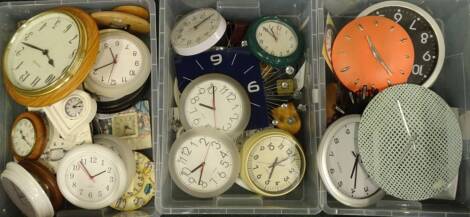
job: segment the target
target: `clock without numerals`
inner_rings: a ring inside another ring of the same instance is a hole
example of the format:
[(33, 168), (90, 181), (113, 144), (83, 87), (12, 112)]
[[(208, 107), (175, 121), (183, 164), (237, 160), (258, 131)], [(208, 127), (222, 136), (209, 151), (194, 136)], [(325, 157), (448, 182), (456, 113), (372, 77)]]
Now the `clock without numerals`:
[(439, 26), (433, 18), (423, 9), (413, 4), (399, 1), (388, 1), (373, 5), (362, 12), (359, 16), (373, 15), (376, 16), (384, 16), (391, 19), (402, 26), (407, 32), (413, 42), (415, 53), (415, 59), (411, 74), (407, 82), (430, 87), (435, 81), (442, 68), (445, 56), (445, 47), (444, 38)]
[(378, 186), (369, 176), (362, 165), (362, 160), (358, 149), (357, 142), (360, 119), (360, 115), (349, 115), (339, 119), (328, 128), (323, 137), (318, 154), (318, 159), (319, 172), (330, 194), (343, 204), (354, 207), (364, 207), (372, 204), (378, 201), (384, 194)]
[(239, 153), (234, 143), (227, 137), (223, 134), (213, 129), (207, 128), (198, 128), (186, 132), (179, 137), (173, 145), (169, 155), (170, 174), (173, 180), (180, 189), (193, 196), (201, 198), (208, 198), (217, 196), (223, 193), (232, 186), (239, 172), (240, 164)]

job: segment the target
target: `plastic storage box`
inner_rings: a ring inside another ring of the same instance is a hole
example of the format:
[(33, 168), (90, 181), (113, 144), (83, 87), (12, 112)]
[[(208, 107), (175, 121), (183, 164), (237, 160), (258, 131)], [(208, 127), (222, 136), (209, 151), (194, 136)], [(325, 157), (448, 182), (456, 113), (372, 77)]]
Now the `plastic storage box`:
[[(450, 106), (459, 109), (460, 122), (464, 140), (463, 153), (459, 176), (456, 200), (452, 201), (438, 200), (427, 200), (419, 202), (402, 201), (395, 198), (386, 197), (374, 206), (366, 208), (351, 208), (343, 205), (327, 194), (326, 190), (322, 185), (321, 198), (322, 210), (329, 214), (371, 216), (375, 215), (382, 216), (470, 216), (470, 174), (469, 125), (470, 95), (468, 94), (470, 81), (470, 72), (465, 71), (470, 68), (470, 24), (470, 2), (459, 0), (411, 0), (410, 2), (420, 6), (427, 11), (436, 19), (442, 30), (445, 38), (446, 52), (446, 59), (441, 73), (431, 89), (444, 98)], [(359, 0), (319, 0), (318, 5), (318, 45), (322, 44), (326, 16), (328, 12), (332, 15), (339, 30), (346, 21), (355, 18), (362, 10), (379, 1)], [(325, 70), (326, 65), (324, 58), (320, 56), (318, 72), (321, 94), (320, 107), (324, 112), (325, 98), (325, 85), (330, 77)], [(320, 119), (321, 133), (326, 129), (326, 115), (323, 111)], [(321, 52), (321, 47), (317, 47), (317, 52)]]
[[(157, 28), (155, 11), (156, 3), (152, 0), (108, 0), (104, 1), (70, 0), (57, 0), (53, 1), (34, 1), (0, 2), (0, 30), (3, 34), (0, 34), (0, 52), (3, 57), (3, 51), (11, 37), (16, 32), (17, 22), (27, 19), (40, 12), (48, 9), (60, 6), (76, 6), (90, 12), (100, 10), (109, 10), (116, 6), (125, 4), (140, 5), (148, 9), (150, 13), (151, 30), (149, 35), (141, 37), (147, 44), (151, 51), (152, 57), (152, 74), (155, 74), (157, 69), (157, 51), (156, 28)], [(8, 143), (10, 130), (11, 125), (16, 115), (25, 110), (24, 107), (20, 106), (10, 99), (3, 87), (3, 76), (0, 76), (0, 139), (1, 143), (0, 148), (0, 171), (4, 170), (7, 162), (12, 161), (12, 155), (9, 149)], [(55, 216), (111, 216), (118, 215), (120, 213), (110, 208), (99, 210), (84, 210), (68, 205), (69, 206), (57, 212)], [(10, 200), (0, 185), (0, 216), (23, 216)], [(151, 201), (147, 206), (136, 212), (134, 216), (151, 216), (155, 214), (155, 209)], [(150, 157), (151, 151), (147, 151)]]
[[(319, 134), (316, 130), (321, 107), (317, 100), (318, 92), (313, 90), (318, 90), (317, 81), (313, 76), (317, 71), (318, 50), (317, 46), (316, 29), (317, 20), (316, 2), (312, 0), (280, 0), (274, 1), (262, 0), (160, 0), (159, 23), (159, 70), (158, 77), (154, 77), (153, 84), (160, 92), (153, 94), (153, 105), (159, 108), (154, 110), (155, 125), (157, 123), (156, 159), (158, 163), (156, 204), (157, 212), (161, 214), (283, 214), (291, 215), (296, 214), (313, 215), (320, 212), (320, 205), (318, 200), (319, 180), (314, 161), (316, 154), (316, 145), (319, 140)], [(286, 196), (277, 198), (264, 198), (249, 192), (235, 185), (229, 191), (218, 197), (211, 199), (198, 199), (190, 196), (181, 191), (171, 180), (168, 169), (168, 153), (175, 138), (175, 134), (172, 128), (172, 109), (175, 105), (173, 98), (173, 86), (175, 75), (173, 60), (174, 52), (170, 44), (170, 32), (176, 21), (183, 15), (194, 9), (208, 7), (216, 9), (228, 20), (235, 20), (252, 21), (259, 17), (269, 15), (278, 15), (289, 18), (298, 26), (303, 26), (302, 32), (306, 43), (305, 56), (306, 61), (304, 102), (307, 106), (307, 111), (301, 113), (303, 129), (299, 134), (300, 141), (303, 146), (307, 159), (307, 171), (303, 181), (298, 188)]]

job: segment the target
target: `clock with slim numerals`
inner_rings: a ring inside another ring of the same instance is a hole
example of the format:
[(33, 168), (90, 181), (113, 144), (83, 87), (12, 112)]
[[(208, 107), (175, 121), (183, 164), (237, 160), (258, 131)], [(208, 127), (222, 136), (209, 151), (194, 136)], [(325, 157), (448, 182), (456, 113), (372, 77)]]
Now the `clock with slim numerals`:
[(24, 112), (17, 116), (14, 122), (12, 127), (10, 136), (11, 144), (11, 149), (14, 156), (17, 160), (26, 159), (36, 160), (40, 157), (46, 147), (48, 139), (48, 131), (46, 127), (46, 123), (38, 113), (30, 112)]
[[(100, 47), (96, 63), (92, 71), (85, 81), (85, 88), (99, 96), (114, 99), (118, 99), (137, 91), (143, 86), (150, 74), (150, 53), (145, 43), (135, 36), (122, 30), (110, 29), (100, 31)], [(99, 101), (111, 101), (110, 99)]]
[(241, 178), (248, 186), (251, 190), (261, 195), (269, 197), (276, 197), (288, 194), (294, 190), (301, 182), (305, 173), (306, 162), (304, 153), (301, 146), (293, 136), (289, 132), (278, 129), (267, 129), (259, 132), (253, 135), (246, 140), (241, 151), (242, 166), (241, 169)]
[(128, 180), (128, 172), (122, 159), (114, 152), (110, 149), (96, 144), (86, 144), (77, 147), (68, 152), (60, 162), (57, 174), (57, 181), (61, 192), (68, 201), (76, 206), (87, 209), (99, 209), (108, 206), (118, 199), (123, 194), (127, 188)]
[(334, 122), (326, 131), (321, 142), (317, 158), (319, 173), (329, 193), (340, 202), (351, 207), (365, 207), (374, 204), (384, 196), (383, 192), (373, 180), (369, 176), (362, 166), (362, 160), (357, 146), (359, 125), (361, 119), (360, 115), (349, 115), (341, 118)]
[(240, 171), (240, 156), (234, 142), (221, 132), (210, 128), (197, 128), (188, 131), (179, 136), (173, 144), (169, 154), (169, 169), (171, 177), (175, 184), (182, 190), (188, 194), (200, 198), (208, 198), (215, 197), (223, 193), (233, 185)]
[(92, 18), (85, 12), (78, 8), (66, 7), (60, 7), (40, 13), (22, 24), (11, 39), (4, 53), (3, 66), (4, 84), (9, 95), (18, 103), (27, 106), (38, 107), (50, 105), (64, 98), (77, 88), (87, 76), (95, 60), (98, 49), (98, 28)]
[(235, 136), (242, 132), (247, 126), (250, 116), (251, 108), (248, 96), (244, 88), (235, 80), (223, 74), (213, 73), (201, 76), (194, 80), (186, 87), (181, 96), (179, 106), (182, 125), (186, 129), (201, 127), (212, 127), (223, 131)]
[(384, 16), (393, 20), (404, 28), (410, 36), (413, 42), (415, 53), (415, 59), (411, 74), (407, 82), (422, 85), (429, 88), (436, 80), (443, 66), (445, 55), (445, 43), (443, 34), (439, 26), (433, 17), (423, 9), (411, 3), (400, 1), (387, 1), (375, 4), (364, 10), (359, 16), (373, 15), (376, 16)]

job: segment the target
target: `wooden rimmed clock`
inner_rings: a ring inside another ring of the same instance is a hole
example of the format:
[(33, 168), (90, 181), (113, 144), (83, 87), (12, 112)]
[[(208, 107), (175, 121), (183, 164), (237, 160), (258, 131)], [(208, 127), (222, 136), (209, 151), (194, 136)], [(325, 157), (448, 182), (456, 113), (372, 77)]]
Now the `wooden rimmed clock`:
[(60, 7), (43, 12), (31, 18), (20, 26), (9, 42), (5, 50), (3, 62), (3, 77), (5, 88), (10, 96), (18, 103), (27, 106), (35, 107), (48, 106), (62, 99), (76, 89), (84, 80), (92, 68), (98, 51), (99, 41), (99, 35), (96, 23), (87, 13), (80, 9), (71, 7)]
[(26, 159), (36, 160), (41, 156), (46, 146), (48, 140), (48, 136), (46, 125), (44, 121), (40, 115), (36, 113), (32, 112), (24, 112), (17, 116), (14, 122), (11, 130), (10, 139), (11, 149), (14, 156), (17, 160)]

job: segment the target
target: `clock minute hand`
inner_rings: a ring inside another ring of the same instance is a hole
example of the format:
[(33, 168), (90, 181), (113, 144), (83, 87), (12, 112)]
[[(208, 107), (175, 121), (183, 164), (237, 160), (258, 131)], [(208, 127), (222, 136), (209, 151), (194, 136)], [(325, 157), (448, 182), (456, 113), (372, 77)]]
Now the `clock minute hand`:
[(368, 34), (366, 37), (369, 47), (369, 48), (372, 53), (374, 57), (382, 66), (385, 70), (389, 76), (392, 76), (392, 71), (389, 66), (383, 59), (372, 41), (372, 40)]
[(277, 41), (277, 37), (275, 36), (273, 32), (271, 32), (268, 28), (264, 27), (263, 28), (264, 32), (265, 31), (272, 36), (275, 40), (276, 41)]
[(194, 26), (193, 28), (196, 29), (202, 24), (212, 17), (214, 14), (212, 14), (210, 15)]

